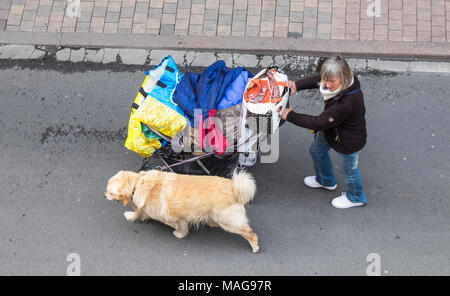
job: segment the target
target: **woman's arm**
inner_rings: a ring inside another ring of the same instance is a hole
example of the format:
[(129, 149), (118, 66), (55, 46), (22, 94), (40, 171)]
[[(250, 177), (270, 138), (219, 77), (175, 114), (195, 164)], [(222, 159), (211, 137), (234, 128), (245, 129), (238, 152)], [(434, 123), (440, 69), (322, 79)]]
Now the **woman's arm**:
[(321, 80), (321, 76), (319, 75), (315, 75), (317, 76), (314, 76), (296, 81), (288, 81), (288, 87), (291, 89), (290, 94), (291, 96), (300, 90), (318, 88), (318, 84)]
[(315, 130), (324, 130), (340, 125), (350, 114), (351, 110), (347, 110), (347, 107), (344, 105), (339, 104), (339, 105), (332, 106), (320, 114), (315, 116), (293, 112), (292, 108), (283, 114), (287, 121), (304, 128)]
[(318, 85), (321, 80), (321, 76), (320, 75), (317, 75), (303, 79), (301, 79), (295, 82), (296, 91), (298, 91), (306, 89), (310, 89), (319, 88), (319, 85)]

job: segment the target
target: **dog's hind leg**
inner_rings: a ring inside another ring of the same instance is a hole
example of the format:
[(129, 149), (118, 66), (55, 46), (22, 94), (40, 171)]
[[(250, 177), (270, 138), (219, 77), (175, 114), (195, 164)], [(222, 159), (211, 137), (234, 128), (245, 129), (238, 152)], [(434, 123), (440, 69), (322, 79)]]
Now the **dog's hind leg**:
[(257, 235), (255, 234), (251, 228), (247, 225), (242, 228), (238, 229), (238, 231), (237, 233), (244, 237), (246, 239), (247, 239), (250, 244), (252, 248), (253, 253), (255, 253), (259, 252), (259, 243)]
[(205, 221), (208, 226), (213, 227), (219, 227), (219, 223), (218, 225), (213, 219), (209, 218)]
[(177, 227), (177, 223), (166, 221), (168, 220), (158, 220), (165, 224), (173, 228), (173, 229), (177, 229), (178, 225)]
[(258, 237), (248, 225), (243, 226), (239, 228), (235, 228), (234, 226), (228, 224), (222, 223), (219, 225), (225, 230), (229, 232), (238, 234), (244, 237), (249, 243), (252, 249), (253, 253), (255, 253), (259, 252), (259, 246)]
[(248, 221), (246, 216), (244, 207), (241, 205), (233, 205), (223, 211), (218, 221), (220, 227), (229, 232), (238, 234), (245, 238), (248, 241), (252, 248), (253, 253), (257, 253), (259, 250), (259, 243), (257, 235), (253, 231), (248, 224)]
[(173, 233), (176, 237), (180, 239), (185, 237), (188, 235), (189, 231), (189, 225), (187, 221), (181, 220), (176, 223), (176, 227), (174, 232)]

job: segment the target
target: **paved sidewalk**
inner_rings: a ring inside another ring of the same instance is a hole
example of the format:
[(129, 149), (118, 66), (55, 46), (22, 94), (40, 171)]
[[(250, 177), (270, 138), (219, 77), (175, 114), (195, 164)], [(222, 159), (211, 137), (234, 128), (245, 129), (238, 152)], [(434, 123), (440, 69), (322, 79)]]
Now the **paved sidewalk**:
[(313, 53), (322, 54), (338, 52), (349, 55), (411, 59), (416, 58), (450, 60), (450, 0), (275, 0), (0, 0), (0, 44), (24, 44), (74, 46), (152, 48), (224, 49), (238, 51), (265, 51), (278, 50), (296, 53)]

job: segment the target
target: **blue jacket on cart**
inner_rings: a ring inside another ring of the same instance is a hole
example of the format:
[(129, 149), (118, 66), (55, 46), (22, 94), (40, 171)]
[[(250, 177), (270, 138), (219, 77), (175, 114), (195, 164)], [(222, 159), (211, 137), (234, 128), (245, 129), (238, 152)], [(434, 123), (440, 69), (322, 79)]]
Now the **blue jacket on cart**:
[(184, 112), (185, 117), (190, 121), (191, 126), (194, 126), (194, 109), (200, 109), (205, 120), (208, 116), (210, 111), (214, 109), (226, 109), (241, 103), (247, 80), (253, 76), (247, 69), (242, 67), (231, 69), (227, 68), (224, 61), (219, 60), (205, 69), (202, 74), (196, 73), (186, 73), (181, 80), (175, 91), (173, 98), (174, 103), (178, 105)]

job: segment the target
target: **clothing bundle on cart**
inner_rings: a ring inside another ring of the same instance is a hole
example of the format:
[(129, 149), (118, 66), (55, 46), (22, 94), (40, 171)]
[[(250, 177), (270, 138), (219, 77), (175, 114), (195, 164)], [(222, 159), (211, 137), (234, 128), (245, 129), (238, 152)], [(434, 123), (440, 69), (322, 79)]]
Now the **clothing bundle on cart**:
[[(257, 149), (254, 144), (261, 140), (265, 135), (273, 133), (279, 127), (280, 117), (276, 110), (280, 106), (285, 107), (288, 95), (287, 76), (274, 69), (266, 69), (254, 76), (244, 67), (229, 69), (223, 61), (218, 61), (209, 66), (201, 73), (181, 73), (172, 57), (167, 55), (156, 67), (146, 72), (146, 76), (133, 103), (128, 126), (128, 134), (125, 147), (137, 153), (145, 159), (140, 169), (154, 168), (149, 160), (156, 156), (162, 163), (158, 169), (197, 174), (226, 175), (237, 165), (249, 167), (256, 163)], [(252, 160), (248, 161), (249, 155), (253, 155)]]

